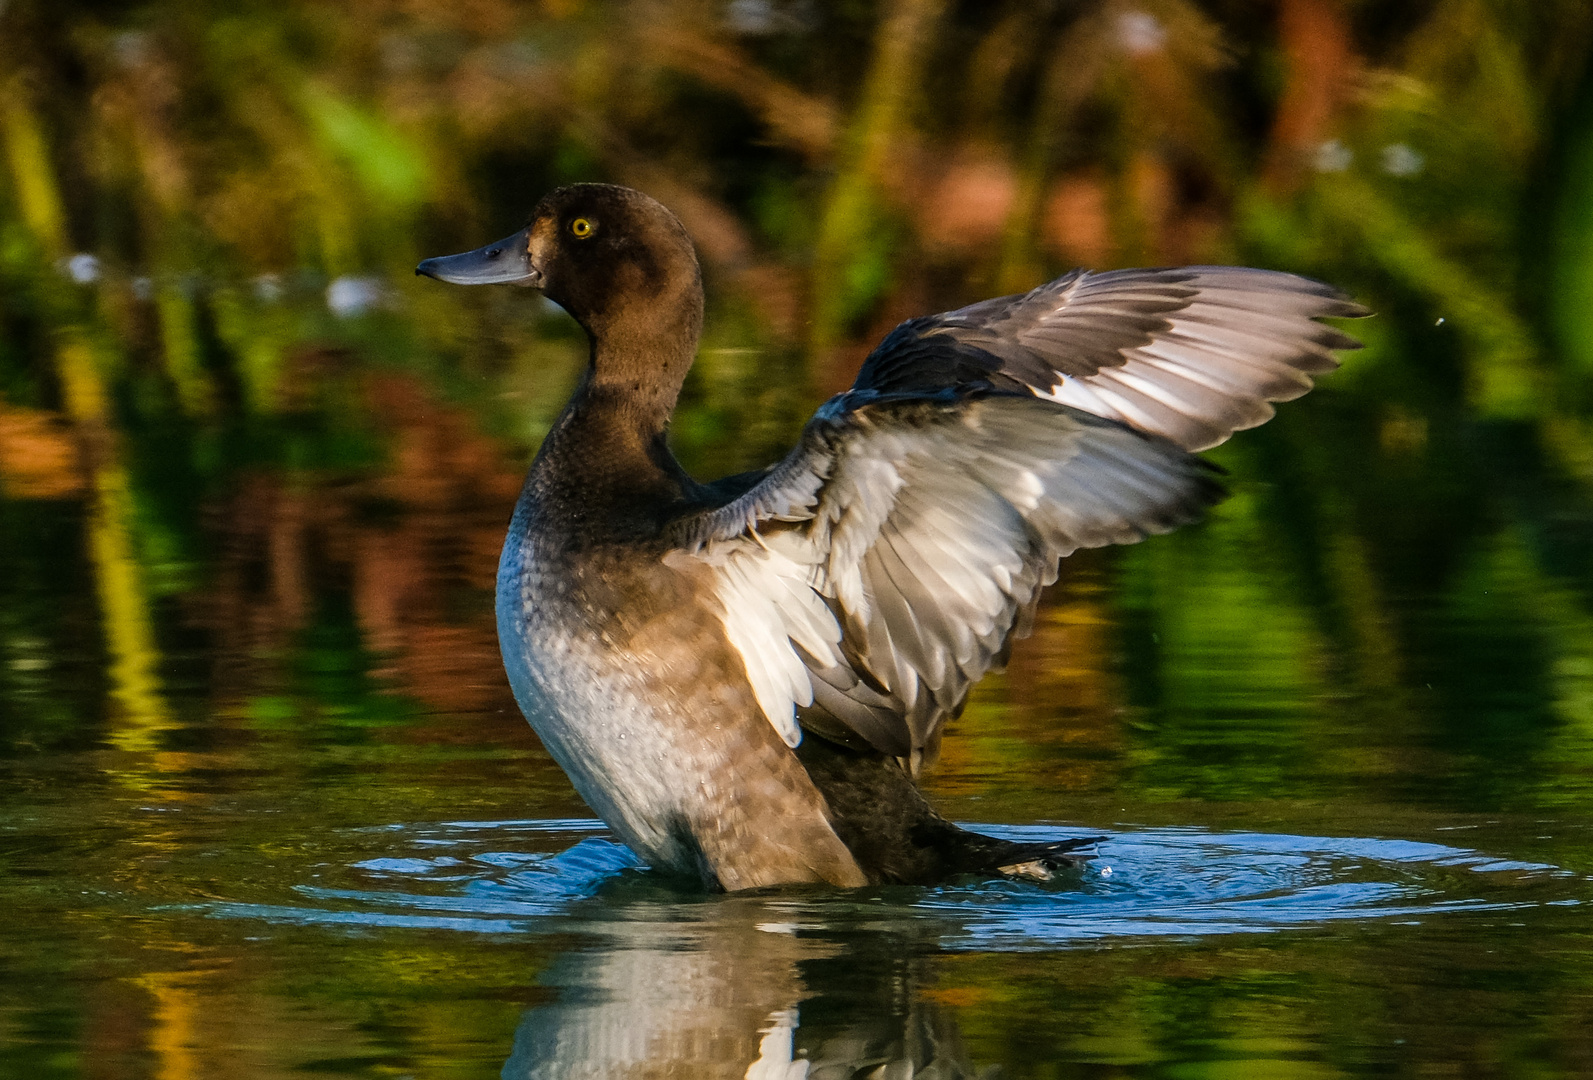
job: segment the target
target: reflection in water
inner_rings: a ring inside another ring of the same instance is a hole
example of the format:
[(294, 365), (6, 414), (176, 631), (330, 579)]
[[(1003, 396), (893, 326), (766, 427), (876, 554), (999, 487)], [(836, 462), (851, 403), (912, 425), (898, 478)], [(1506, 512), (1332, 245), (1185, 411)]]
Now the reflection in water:
[(603, 929), (601, 944), (565, 954), (542, 978), (560, 991), (558, 1002), (529, 1011), (516, 1032), (514, 1050), (502, 1072), (506, 1080), (584, 1076), (634, 1077), (668, 1075), (738, 1078), (749, 1076), (779, 1080), (804, 1074), (792, 1071), (792, 1033), (805, 990), (799, 968), (801, 961), (838, 952), (835, 944), (800, 936), (756, 902), (707, 904), (686, 920), (665, 919), (638, 909)]
[(507, 514), (521, 479), (498, 445), (474, 431), (465, 412), (440, 405), (404, 377), (359, 378), (356, 389), (380, 425), (390, 452), (390, 468), (372, 476), (293, 477), (263, 470), (249, 476), (208, 513), (218, 550), (209, 586), (193, 603), (197, 624), (213, 635), (214, 692), (222, 701), (237, 702), (284, 693), (282, 670), (317, 621), (326, 622), (330, 609), (343, 605), (358, 637), (357, 648), (371, 658), (368, 677), (435, 710), (471, 713), (508, 704), (489, 601)]
[[(1590, 895), (1552, 867), (1504, 862), (1441, 845), (1169, 830), (1121, 836), (1103, 846), (1102, 863), (1066, 890), (986, 881), (944, 888), (883, 890), (874, 896), (722, 897), (685, 904), (664, 897), (626, 897), (647, 887), (627, 881), (571, 908), (571, 917), (592, 916), (591, 943), (565, 954), (542, 978), (560, 991), (558, 1002), (528, 1011), (516, 1033), (504, 1080), (586, 1076), (639, 1077), (668, 1075), (789, 1080), (870, 1076), (985, 1076), (970, 1059), (955, 1012), (935, 1003), (928, 955), (949, 947), (1024, 951), (1067, 946), (1096, 947), (1105, 940), (1257, 932), (1359, 917), (1415, 917), (1462, 909), (1527, 909), (1546, 902), (1584, 904)], [(1479, 873), (1470, 883), (1445, 881), (1448, 867)], [(1547, 894), (1536, 889), (1555, 880), (1561, 885)]]
[[(458, 822), (366, 832), (362, 855), (347, 868), (365, 887), (298, 886), (306, 905), (217, 903), (205, 907), (212, 916), (272, 924), (465, 932), (470, 935), (575, 939), (539, 976), (557, 998), (524, 1014), (502, 1075), (509, 1080), (581, 1076), (848, 1077), (889, 1065), (886, 1075), (977, 1076), (956, 1011), (942, 1006), (933, 956), (1099, 950), (1114, 941), (1144, 949), (1159, 941), (1290, 932), (1347, 922), (1382, 923), (1491, 913), (1518, 918), (1593, 901), (1587, 882), (1553, 866), (1496, 859), (1474, 850), (1431, 843), (1160, 828), (1120, 833), (1101, 845), (1099, 860), (1060, 888), (973, 880), (941, 887), (707, 895), (639, 868), (626, 848), (592, 836), (554, 855), (503, 849), (599, 828), (596, 822)], [(1011, 836), (1040, 840), (1066, 835), (1065, 829), (1006, 829)]]
[(158, 751), (158, 734), (172, 727), (157, 675), (158, 655), (148, 598), (134, 549), (132, 492), (100, 371), (100, 363), (86, 339), (74, 334), (60, 344), (56, 357), (66, 411), (78, 431), (92, 479), (92, 495), (88, 512), (88, 548), (101, 602), (112, 692), (124, 710), (124, 720), (110, 736), (118, 748), (148, 754)]
[(153, 973), (135, 981), (136, 985), (148, 992), (153, 999), (149, 1048), (159, 1065), (155, 1080), (191, 1080), (203, 1075), (197, 1050), (200, 1043), (197, 1016), (203, 1008), (203, 981), (182, 973)]
[(869, 1074), (955, 1078), (978, 1076), (967, 1056), (954, 1015), (922, 997), (925, 965), (897, 935), (889, 934), (862, 947), (775, 920), (780, 912), (726, 902), (687, 925), (640, 919), (614, 927), (599, 946), (565, 954), (542, 978), (560, 991), (558, 1002), (528, 1011), (515, 1033), (514, 1048), (502, 1072), (504, 1080), (534, 1080), (594, 1076), (625, 1078), (673, 1075), (738, 1080), (828, 1080)]

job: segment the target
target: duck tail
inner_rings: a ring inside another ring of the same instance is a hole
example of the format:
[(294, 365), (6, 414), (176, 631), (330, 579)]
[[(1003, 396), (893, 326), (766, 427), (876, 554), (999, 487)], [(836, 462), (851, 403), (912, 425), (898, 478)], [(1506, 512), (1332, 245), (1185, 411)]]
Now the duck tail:
[(1014, 844), (1014, 849), (1000, 865), (993, 867), (994, 872), (1008, 878), (1039, 881), (1054, 881), (1059, 875), (1079, 871), (1090, 861), (1096, 858), (1095, 853), (1078, 850), (1108, 839), (1104, 836), (1091, 836), (1046, 843)]
[(897, 762), (874, 751), (845, 747), (818, 736), (810, 729), (795, 752), (826, 799), (833, 827), (871, 881), (878, 883), (930, 884), (963, 874), (1050, 882), (1066, 872), (1075, 872), (1095, 856), (1081, 850), (1107, 838), (1094, 836), (1039, 842), (1012, 841), (963, 829), (935, 812)]

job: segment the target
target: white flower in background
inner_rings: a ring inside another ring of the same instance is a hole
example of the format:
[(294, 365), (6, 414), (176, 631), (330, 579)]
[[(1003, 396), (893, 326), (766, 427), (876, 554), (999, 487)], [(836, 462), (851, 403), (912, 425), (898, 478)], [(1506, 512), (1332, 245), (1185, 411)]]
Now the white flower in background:
[(141, 275), (132, 278), (129, 284), (133, 297), (140, 302), (147, 302), (154, 296), (154, 283), (152, 277)]
[(1331, 173), (1342, 172), (1349, 168), (1355, 158), (1353, 152), (1337, 139), (1330, 139), (1320, 144), (1315, 150), (1312, 156), (1312, 165), (1318, 172)]
[[(273, 273), (266, 273), (256, 276), (251, 283), (254, 296), (258, 300), (264, 303), (274, 303), (281, 299), (284, 291), (280, 277)], [(329, 306), (331, 301), (329, 296)]]
[(1383, 171), (1395, 177), (1408, 177), (1418, 175), (1425, 166), (1425, 157), (1405, 143), (1393, 143), (1383, 147), (1381, 153), (1381, 163)]
[(340, 319), (364, 314), (381, 304), (383, 297), (381, 281), (372, 277), (345, 275), (334, 279), (329, 285), (326, 292), (326, 300), (329, 310)]
[(811, 4), (803, 2), (778, 4), (772, 0), (733, 0), (726, 8), (725, 21), (732, 32), (749, 36), (765, 36), (779, 33), (800, 31), (812, 22)]
[(96, 283), (101, 278), (101, 262), (94, 254), (80, 252), (56, 262), (57, 269), (77, 284), (86, 285)]
[(1148, 55), (1161, 51), (1166, 44), (1167, 32), (1160, 20), (1148, 13), (1136, 10), (1130, 10), (1119, 15), (1116, 26), (1118, 41), (1123, 50), (1132, 56)]
[(116, 34), (110, 40), (111, 50), (117, 61), (129, 68), (139, 66), (148, 60), (151, 52), (149, 35), (138, 31), (130, 31)]

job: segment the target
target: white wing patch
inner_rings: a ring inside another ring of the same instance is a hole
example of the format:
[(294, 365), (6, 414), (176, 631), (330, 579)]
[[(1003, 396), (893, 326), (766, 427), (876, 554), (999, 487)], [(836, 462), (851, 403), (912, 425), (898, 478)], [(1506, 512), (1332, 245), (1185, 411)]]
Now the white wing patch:
[(1055, 579), (1059, 559), (1080, 547), (1132, 541), (1190, 519), (1210, 500), (1201, 466), (1174, 446), (1033, 398), (1005, 397), (923, 408), (912, 417), (884, 411), (849, 418), (824, 464), (828, 479), (805, 512), (792, 507), (783, 522), (764, 522), (764, 530), (670, 552), (665, 562), (708, 564), (728, 640), (740, 655), (760, 709), (790, 746), (802, 738), (795, 709), (818, 704), (882, 751), (917, 762), (976, 680), (1002, 655), (1016, 623), (1042, 587)]
[(866, 362), (855, 388), (821, 407), (796, 450), (738, 499), (682, 521), (674, 557), (709, 564), (729, 640), (741, 656), (759, 706), (789, 745), (802, 737), (796, 717), (828, 734), (838, 725), (917, 768), (976, 680), (1005, 658), (1012, 636), (1022, 634), (1040, 589), (1055, 579), (1060, 559), (1080, 548), (1131, 542), (1194, 520), (1222, 491), (1192, 454), (1273, 416), (1272, 402), (1297, 398), (1336, 365), (1335, 352), (1358, 344), (1317, 319), (1367, 314), (1334, 288), (1290, 275), (1231, 266), (1073, 274), (1029, 292), (902, 324)]
[(727, 639), (743, 660), (748, 679), (762, 712), (789, 746), (796, 747), (802, 739), (794, 708), (813, 703), (813, 691), (807, 667), (793, 644), (817, 660), (831, 664), (839, 663), (840, 626), (812, 586), (814, 574), (810, 546), (794, 544), (778, 533), (764, 544), (718, 542), (694, 554), (674, 550), (665, 557), (666, 565), (679, 565), (679, 560), (694, 559), (708, 563), (716, 571), (712, 575)]

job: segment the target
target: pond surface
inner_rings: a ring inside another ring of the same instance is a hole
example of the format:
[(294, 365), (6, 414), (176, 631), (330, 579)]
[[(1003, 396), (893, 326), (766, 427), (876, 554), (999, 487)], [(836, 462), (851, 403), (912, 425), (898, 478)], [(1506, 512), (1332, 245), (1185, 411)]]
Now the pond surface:
[[(1308, 812), (1334, 835), (1290, 833), (1303, 808), (1159, 806), (1158, 814), (1212, 825), (1130, 823), (1099, 802), (1088, 807), (1089, 828), (1108, 834), (1087, 869), (1055, 886), (964, 881), (941, 887), (711, 896), (645, 871), (591, 819), (552, 816), (572, 809), (546, 761), (501, 724), (434, 724), (382, 748), (254, 746), (229, 760), (198, 754), (161, 778), (130, 769), (125, 755), (108, 750), (14, 764), (8, 775), (5, 1017), (9, 1075), (218, 1076), (679, 1076), (776, 1077), (916, 1074), (1046, 1076), (1093, 1073), (1274, 1075), (1504, 1073), (1523, 1065), (1574, 1076), (1588, 1064), (1590, 866), (1547, 857), (1587, 850), (1586, 821), (1386, 815), (1381, 839), (1353, 834), (1367, 808)], [(451, 809), (477, 814), (494, 805), (544, 811), (545, 818), (448, 818)], [(1006, 836), (1061, 837), (1068, 826), (1001, 827)]]
[[(334, 475), (253, 468), (200, 495), (189, 553), (163, 565), (176, 584), (150, 604), (158, 649), (141, 690), (96, 608), (85, 508), (73, 498), (8, 502), (6, 729), (1, 771), (0, 1075), (22, 1077), (624, 1077), (1584, 1075), (1593, 1067), (1593, 850), (1588, 721), (1578, 698), (1585, 616), (1505, 538), (1482, 539), (1468, 586), (1483, 609), (1390, 589), (1400, 665), (1380, 693), (1284, 557), (1268, 547), (1267, 484), (1236, 473), (1236, 496), (1203, 525), (1135, 548), (1075, 557), (1006, 674), (989, 678), (951, 734), (929, 790), (950, 816), (1011, 837), (1104, 836), (1084, 870), (1052, 886), (967, 880), (936, 887), (713, 896), (642, 868), (587, 811), (514, 711), (495, 658), (487, 582), (518, 464), (417, 386), (397, 379), (383, 391), (402, 419), (386, 464)], [(1499, 638), (1531, 643), (1512, 659), (1495, 654)]]

